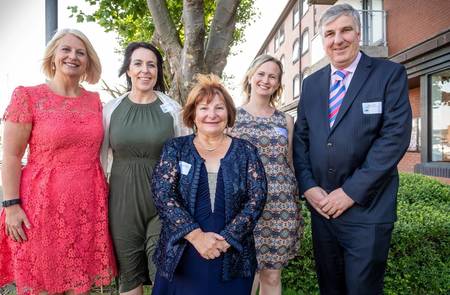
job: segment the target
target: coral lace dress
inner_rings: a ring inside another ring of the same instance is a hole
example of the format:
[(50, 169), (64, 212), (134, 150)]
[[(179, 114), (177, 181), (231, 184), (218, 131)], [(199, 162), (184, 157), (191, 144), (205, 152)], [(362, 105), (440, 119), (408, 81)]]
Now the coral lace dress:
[(103, 137), (101, 105), (98, 94), (83, 89), (79, 97), (65, 97), (54, 94), (46, 84), (33, 87), (19, 87), (15, 89), (11, 101), (4, 116), (4, 120), (19, 123), (32, 123), (32, 129), (29, 141), (29, 154), (27, 163), (22, 172), (20, 186), (21, 205), (31, 224), (31, 229), (25, 229), (28, 241), (20, 243), (12, 241), (5, 233), (5, 212), (1, 211), (0, 226), (0, 286), (15, 282), (19, 294), (37, 294), (42, 291), (53, 293), (73, 290), (77, 293), (87, 292), (94, 285), (108, 285), (116, 273), (116, 269), (112, 245), (108, 228), (108, 214), (107, 187), (100, 163), (99, 151)]

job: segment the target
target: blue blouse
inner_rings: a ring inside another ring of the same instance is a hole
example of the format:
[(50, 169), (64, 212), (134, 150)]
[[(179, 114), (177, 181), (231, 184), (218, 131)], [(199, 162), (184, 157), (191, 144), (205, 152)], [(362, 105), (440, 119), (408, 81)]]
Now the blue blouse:
[[(162, 225), (160, 237), (153, 259), (160, 275), (171, 280), (188, 241), (184, 237), (190, 232), (200, 227), (194, 218), (197, 192), (201, 168), (204, 161), (198, 153), (193, 143), (194, 135), (172, 138), (164, 146), (160, 161), (153, 171), (152, 188), (154, 202), (158, 210)], [(224, 186), (225, 198), (225, 227), (220, 233), (231, 246), (224, 255), (223, 268), (223, 281), (239, 277), (247, 277), (251, 276), (256, 266), (256, 261), (253, 232), (256, 223), (261, 214), (265, 204), (267, 192), (267, 184), (264, 169), (256, 148), (251, 143), (242, 139), (232, 138), (232, 143), (226, 155), (220, 162)]]

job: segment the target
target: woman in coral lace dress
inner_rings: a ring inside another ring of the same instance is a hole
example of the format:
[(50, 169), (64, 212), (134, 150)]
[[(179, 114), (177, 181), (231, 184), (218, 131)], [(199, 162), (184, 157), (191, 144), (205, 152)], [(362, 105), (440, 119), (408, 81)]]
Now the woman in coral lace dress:
[[(97, 55), (88, 39), (79, 31), (67, 29), (57, 33), (47, 46), (42, 67), (49, 79), (48, 83), (30, 87), (18, 87), (14, 90), (11, 102), (5, 113), (4, 145), (2, 174), (4, 194), (0, 223), (0, 286), (15, 282), (19, 294), (52, 294), (56, 293), (77, 294), (88, 293), (92, 285), (107, 285), (116, 274), (112, 245), (108, 229), (107, 187), (100, 163), (99, 152), (103, 136), (102, 119), (102, 107), (98, 94), (84, 90), (79, 84), (82, 80), (95, 84), (100, 78), (101, 66)], [(28, 164), (21, 170), (21, 161), (27, 146), (29, 146)]]

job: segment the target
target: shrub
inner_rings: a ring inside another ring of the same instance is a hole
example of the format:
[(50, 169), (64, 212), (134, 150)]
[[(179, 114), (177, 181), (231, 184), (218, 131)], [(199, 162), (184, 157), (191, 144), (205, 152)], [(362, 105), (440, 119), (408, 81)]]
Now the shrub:
[(444, 184), (433, 178), (417, 174), (412, 174), (402, 173), (400, 176), (400, 185), (398, 195), (398, 200), (411, 204), (420, 202), (421, 203), (432, 204), (438, 206), (445, 205), (449, 206), (450, 202), (450, 186)]
[(313, 253), (311, 230), (310, 213), (306, 206), (303, 206), (302, 214), (305, 221), (305, 225), (304, 232), (298, 256), (290, 261), (287, 267), (282, 271), (282, 278), (283, 290), (289, 290), (282, 295), (287, 294), (319, 294), (319, 290), (316, 277)]
[[(450, 221), (449, 217), (450, 207), (450, 186), (443, 184), (432, 178), (414, 174), (401, 174), (398, 198), (398, 220), (394, 227), (385, 280), (385, 294), (397, 295), (406, 294), (450, 294)], [(300, 251), (300, 256), (292, 260), (283, 271), (283, 288), (293, 294), (318, 294), (317, 280), (314, 270), (314, 262), (312, 252), (312, 244), (309, 212), (304, 212), (306, 224), (305, 233)]]

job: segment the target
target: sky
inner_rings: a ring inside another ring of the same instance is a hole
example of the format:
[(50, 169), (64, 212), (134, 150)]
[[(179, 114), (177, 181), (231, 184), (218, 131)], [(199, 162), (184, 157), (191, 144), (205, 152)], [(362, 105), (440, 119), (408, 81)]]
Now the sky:
[[(7, 0), (0, 0), (0, 111), (2, 115), (9, 102), (11, 94), (14, 88), (20, 85), (27, 86), (45, 83), (45, 77), (41, 71), (41, 61), (45, 47), (45, 0), (17, 0), (13, 1)], [(286, 4), (289, 0), (256, 0), (254, 5), (258, 8), (259, 15), (247, 29), (245, 33), (246, 41), (231, 50), (235, 55), (230, 55), (224, 72), (229, 77), (235, 77), (226, 82), (237, 104), (239, 104), (241, 95), (240, 84), (246, 69), (264, 41)], [(81, 30), (90, 40), (99, 55), (103, 67), (102, 78), (111, 86), (125, 83), (125, 79), (116, 77), (123, 57), (115, 52), (118, 47), (115, 33), (111, 32), (105, 33), (103, 28), (95, 23), (76, 23), (75, 19), (70, 17), (70, 11), (66, 8), (71, 5), (77, 5), (88, 13), (91, 8), (81, 0), (58, 0), (58, 28), (75, 28)], [(107, 101), (111, 98), (106, 92), (102, 91), (100, 85), (92, 85), (86, 84), (85, 87), (90, 90), (99, 91), (103, 101)]]

